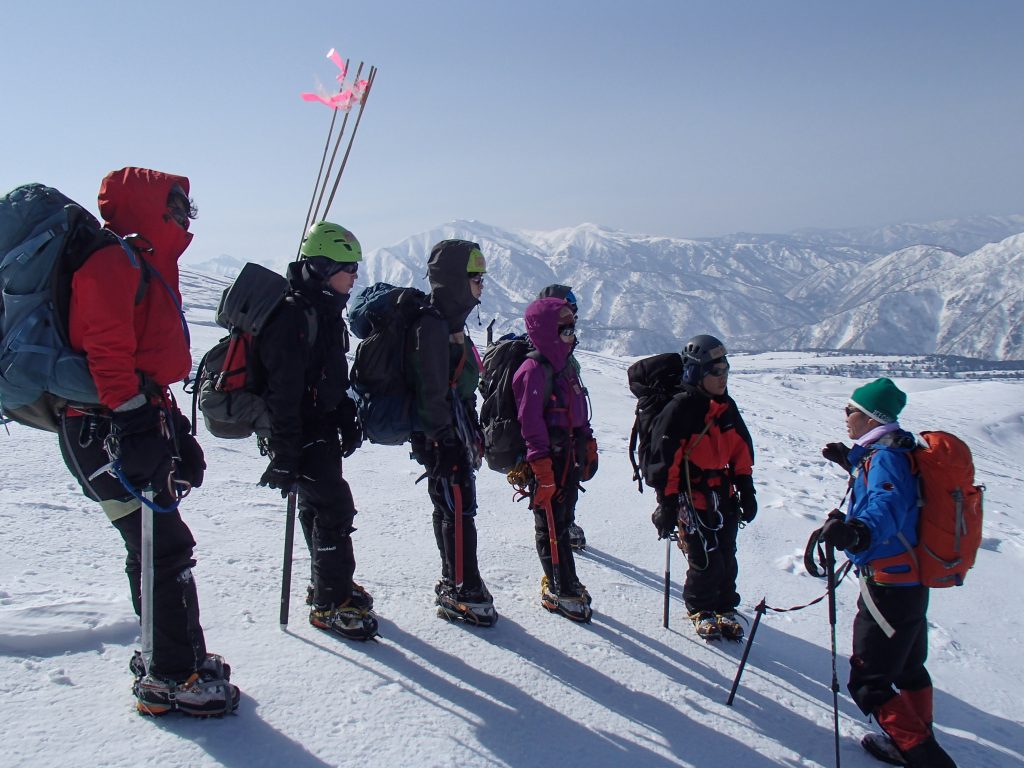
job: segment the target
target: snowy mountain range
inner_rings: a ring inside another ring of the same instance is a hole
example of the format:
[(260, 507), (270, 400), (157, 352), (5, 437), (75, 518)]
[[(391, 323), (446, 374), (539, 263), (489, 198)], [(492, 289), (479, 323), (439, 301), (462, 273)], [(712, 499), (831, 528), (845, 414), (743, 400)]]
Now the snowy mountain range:
[[(686, 239), (630, 234), (590, 224), (550, 231), (510, 231), (476, 221), (457, 220), (367, 254), (359, 285), (380, 281), (426, 288), (425, 260), (433, 243), (451, 236), (478, 241), (489, 259), (487, 283), (478, 323), (494, 321), (496, 334), (522, 329), (522, 311), (542, 286), (557, 282), (572, 286), (580, 304), (580, 344), (585, 349), (606, 354), (641, 355), (677, 348), (681, 341), (703, 331), (721, 336), (736, 351), (833, 349), (908, 354), (945, 354), (993, 360), (1024, 360), (1024, 215), (950, 220), (928, 225), (902, 225), (860, 230), (805, 230), (786, 235), (736, 234), (714, 239)], [(242, 263), (228, 256), (191, 267), (231, 277)]]

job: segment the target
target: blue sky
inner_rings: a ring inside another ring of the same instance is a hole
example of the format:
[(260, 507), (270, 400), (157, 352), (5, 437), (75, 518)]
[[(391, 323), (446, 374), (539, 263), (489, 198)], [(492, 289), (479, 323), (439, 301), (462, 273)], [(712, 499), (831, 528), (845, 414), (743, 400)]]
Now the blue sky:
[(1024, 101), (1022, 95), (1024, 3), (863, 0), (847, 3), (814, 1), (702, 2), (572, 0), (242, 3), (238, 2), (74, 2), (10, 3), (4, 8), (0, 185), (4, 191), (26, 181), (45, 181), (94, 208), (99, 179), (123, 165), (142, 165), (189, 175), (200, 211), (189, 261), (220, 255), (276, 261), (297, 245), (330, 120), (327, 108), (300, 101), (299, 93), (334, 81), (329, 48), (380, 70), (330, 217), (351, 228), (370, 250), (458, 217), (509, 228), (547, 229), (591, 222), (632, 232), (686, 237), (931, 220), (965, 215), (1024, 213)]

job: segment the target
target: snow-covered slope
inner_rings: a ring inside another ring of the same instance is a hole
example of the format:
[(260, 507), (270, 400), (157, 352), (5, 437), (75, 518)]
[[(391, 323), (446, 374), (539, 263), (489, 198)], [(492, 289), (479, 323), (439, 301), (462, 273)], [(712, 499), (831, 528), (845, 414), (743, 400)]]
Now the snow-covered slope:
[[(309, 557), (297, 542), (290, 628), (277, 627), (285, 505), (276, 493), (256, 486), (265, 461), (249, 441), (220, 441), (199, 430), (209, 464), (206, 482), (183, 505), (197, 542), (195, 571), (210, 648), (227, 656), (244, 696), (238, 716), (201, 723), (171, 716), (154, 722), (134, 714), (127, 663), (139, 636), (127, 597), (121, 539), (65, 472), (53, 436), (15, 426), (0, 437), (0, 720), (4, 724), (0, 765), (44, 768), (71, 763), (86, 766), (545, 766), (832, 766), (833, 755), (830, 636), (825, 604), (789, 613), (768, 612), (760, 624), (733, 707), (725, 705), (743, 647), (697, 642), (679, 601), (681, 555), (672, 552), (672, 626), (660, 626), (665, 551), (649, 521), (654, 498), (636, 492), (626, 454), (633, 404), (624, 380), (629, 358), (584, 352), (580, 357), (592, 398), (602, 466), (577, 509), (590, 543), (577, 565), (594, 598), (594, 623), (578, 626), (541, 609), (531, 515), (513, 496), (503, 475), (480, 472), (480, 566), (503, 618), (490, 630), (475, 631), (436, 618), (431, 601), (439, 567), (425, 490), (405, 449), (366, 446), (344, 464), (360, 512), (354, 536), (358, 578), (376, 597), (383, 637), (380, 643), (350, 644), (309, 627), (302, 602)], [(1024, 766), (1024, 716), (1019, 705), (1024, 667), (1014, 642), (1024, 631), (1024, 596), (1018, 586), (1024, 553), (1023, 478), (1019, 458), (1024, 452), (1024, 383), (949, 379), (899, 379), (911, 395), (904, 422), (911, 429), (948, 428), (967, 438), (974, 450), (980, 482), (987, 486), (985, 544), (966, 587), (934, 593), (930, 615), (930, 667), (937, 689), (936, 722), (939, 738), (963, 767)], [(806, 537), (843, 495), (844, 478), (818, 455), (823, 442), (844, 438), (842, 404), (859, 381), (828, 374), (832, 366), (863, 364), (867, 357), (822, 357), (792, 352), (733, 356), (732, 392), (740, 403), (756, 443), (760, 514), (739, 538), (741, 608), (749, 618), (762, 598), (775, 609), (806, 603), (824, 592), (824, 584), (804, 574), (800, 560)], [(211, 320), (222, 283), (186, 272), (185, 297), (196, 356), (222, 333)], [(843, 766), (876, 767), (856, 742), (869, 725), (844, 692), (840, 696)], [(857, 587), (849, 582), (839, 588), (838, 670), (844, 682)]]

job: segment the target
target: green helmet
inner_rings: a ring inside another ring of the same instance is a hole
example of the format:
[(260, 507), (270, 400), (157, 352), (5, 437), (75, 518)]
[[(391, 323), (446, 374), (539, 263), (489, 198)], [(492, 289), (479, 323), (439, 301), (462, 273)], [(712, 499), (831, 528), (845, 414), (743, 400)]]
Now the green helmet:
[(324, 221), (314, 223), (301, 245), (300, 252), (304, 257), (309, 258), (321, 256), (336, 262), (359, 262), (362, 258), (360, 243), (352, 233), (340, 225)]

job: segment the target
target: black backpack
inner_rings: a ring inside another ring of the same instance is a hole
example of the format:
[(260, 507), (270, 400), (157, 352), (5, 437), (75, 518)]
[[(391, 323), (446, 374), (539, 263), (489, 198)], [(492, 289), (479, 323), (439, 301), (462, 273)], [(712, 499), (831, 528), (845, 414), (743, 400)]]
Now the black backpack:
[(365, 434), (372, 444), (400, 445), (409, 440), (412, 432), (418, 429), (414, 390), (405, 367), (407, 352), (406, 343), (409, 328), (414, 321), (425, 313), (440, 315), (430, 304), (428, 296), (418, 289), (397, 287), (384, 283), (375, 283), (355, 296), (348, 309), (351, 333), (362, 340), (357, 347), (350, 377), (361, 423)]
[[(270, 416), (261, 392), (255, 391), (250, 384), (253, 372), (252, 361), (256, 338), (283, 302), (303, 300), (291, 292), (286, 278), (256, 263), (247, 263), (231, 285), (224, 290), (215, 318), (217, 324), (229, 330), (228, 334), (206, 353), (199, 363), (193, 388), (193, 424), (195, 420), (197, 405), (202, 414), (207, 430), (216, 437), (231, 439), (247, 438), (255, 433), (260, 438), (269, 438), (271, 431)], [(317, 336), (317, 318), (314, 308), (303, 302), (308, 325), (306, 340), (311, 349)]]
[(628, 367), (627, 376), (630, 390), (638, 400), (635, 411), (635, 418), (630, 437), (629, 456), (633, 471), (633, 480), (637, 481), (639, 491), (643, 493), (643, 481), (650, 459), (651, 429), (656, 418), (673, 397), (684, 390), (682, 382), (683, 358), (679, 353), (664, 353), (641, 359)]
[(141, 270), (141, 277), (134, 304), (138, 305), (145, 295), (151, 269), (127, 242), (102, 226), (92, 214), (54, 188), (28, 183), (0, 197), (0, 413), (18, 423), (54, 432), (58, 431), (59, 413), (67, 403), (83, 409), (99, 407), (98, 394), (84, 355), (69, 347), (68, 318), (73, 274), (98, 249), (119, 243), (132, 266)]
[(532, 345), (525, 335), (508, 334), (488, 346), (483, 357), (483, 367), (479, 388), (482, 398), (480, 422), (484, 437), (484, 456), (490, 469), (506, 474), (519, 463), (525, 460), (526, 448), (522, 435), (512, 384), (513, 377), (528, 357), (539, 360), (547, 373), (545, 401), (549, 399), (553, 390), (553, 371), (550, 365)]

